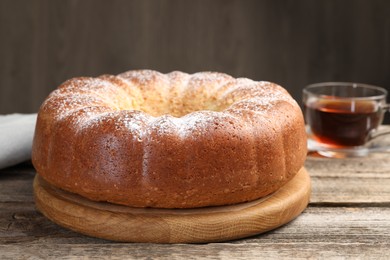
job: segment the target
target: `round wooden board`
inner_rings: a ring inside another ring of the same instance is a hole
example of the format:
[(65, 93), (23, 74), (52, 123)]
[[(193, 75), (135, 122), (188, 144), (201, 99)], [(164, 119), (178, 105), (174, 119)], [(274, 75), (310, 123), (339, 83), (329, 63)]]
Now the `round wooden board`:
[(100, 202), (94, 202), (81, 197), (55, 188), (46, 182), (37, 174), (34, 180), (34, 194), (37, 209), (48, 218), (59, 225), (90, 236), (116, 241), (133, 242), (174, 243), (201, 243), (231, 240), (259, 234), (276, 228), (287, 223), (298, 216), (308, 205), (311, 187), (309, 174), (303, 167), (294, 178), (275, 193), (265, 198), (250, 202), (227, 206), (213, 207), (194, 209), (167, 209), (135, 208)]

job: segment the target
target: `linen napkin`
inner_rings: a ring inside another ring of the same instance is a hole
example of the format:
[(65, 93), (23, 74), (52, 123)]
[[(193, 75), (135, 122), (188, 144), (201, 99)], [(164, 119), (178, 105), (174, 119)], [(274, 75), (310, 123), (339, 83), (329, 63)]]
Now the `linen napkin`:
[(4, 168), (10, 166), (29, 160), (31, 157), (31, 153), (32, 143), (35, 127), (36, 122), (37, 114), (11, 114), (7, 115), (0, 115), (0, 168)]

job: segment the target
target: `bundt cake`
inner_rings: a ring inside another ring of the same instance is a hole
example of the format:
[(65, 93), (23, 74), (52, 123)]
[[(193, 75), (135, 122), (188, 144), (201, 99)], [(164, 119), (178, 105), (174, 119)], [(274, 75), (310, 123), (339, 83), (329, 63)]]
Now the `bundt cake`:
[(303, 166), (306, 156), (306, 136), (302, 112), (297, 104), (285, 89), (273, 83), (253, 81), (245, 78), (234, 78), (223, 73), (205, 72), (190, 74), (176, 71), (166, 74), (150, 70), (135, 70), (116, 75), (105, 75), (95, 78), (80, 77), (68, 80), (51, 93), (39, 110), (33, 144), (32, 161), (39, 175), (46, 181), (55, 187), (77, 194), (94, 201), (103, 201), (136, 207), (173, 208), (190, 208), (231, 204), (254, 200), (274, 192), (291, 179)]

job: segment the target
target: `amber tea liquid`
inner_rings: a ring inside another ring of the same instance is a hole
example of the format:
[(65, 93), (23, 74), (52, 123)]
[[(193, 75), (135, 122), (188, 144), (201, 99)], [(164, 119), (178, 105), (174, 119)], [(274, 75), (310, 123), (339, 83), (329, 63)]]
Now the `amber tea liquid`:
[(382, 120), (382, 114), (377, 108), (377, 103), (373, 101), (361, 100), (318, 100), (305, 105), (306, 122), (310, 125), (313, 136), (317, 141), (326, 145), (335, 147), (356, 146), (364, 145), (368, 136), (370, 131), (377, 128), (380, 124)]

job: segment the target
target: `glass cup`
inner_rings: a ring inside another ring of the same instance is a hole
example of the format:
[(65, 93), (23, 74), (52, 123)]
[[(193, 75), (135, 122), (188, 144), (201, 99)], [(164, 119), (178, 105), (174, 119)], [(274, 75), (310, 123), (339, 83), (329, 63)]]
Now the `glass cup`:
[(366, 156), (370, 151), (374, 151), (373, 140), (378, 137), (390, 133), (390, 131), (380, 131), (378, 127), (382, 124), (385, 112), (389, 110), (389, 106), (386, 102), (387, 94), (387, 90), (380, 87), (365, 84), (341, 82), (326, 82), (306, 86), (303, 90), (303, 98), (305, 121), (307, 125), (309, 150), (316, 151), (323, 156), (340, 158), (349, 157)]

